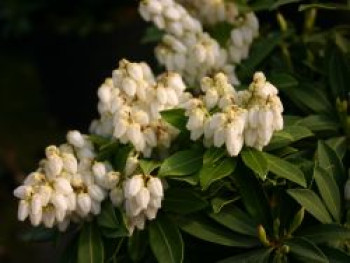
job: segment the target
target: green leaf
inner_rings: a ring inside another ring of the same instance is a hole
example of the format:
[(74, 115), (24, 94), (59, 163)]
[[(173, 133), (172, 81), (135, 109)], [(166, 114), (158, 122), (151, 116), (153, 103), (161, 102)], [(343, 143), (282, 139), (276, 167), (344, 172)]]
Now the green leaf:
[(253, 247), (258, 245), (258, 239), (233, 233), (225, 228), (220, 226), (202, 216), (200, 217), (187, 217), (181, 220), (176, 220), (180, 224), (180, 228), (187, 233), (193, 236), (206, 241), (218, 244), (225, 246), (239, 247), (246, 248)]
[(288, 126), (284, 128), (284, 131), (291, 135), (292, 139), (293, 137), (293, 142), (294, 142), (307, 138), (314, 136), (314, 134), (308, 128), (303, 126), (298, 126), (294, 125), (292, 126)]
[(331, 175), (327, 173), (327, 171), (321, 168), (316, 166), (314, 170), (314, 177), (321, 197), (328, 210), (333, 217), (337, 222), (340, 222), (341, 216), (341, 202), (339, 189), (334, 179)]
[(194, 186), (198, 184), (199, 182), (199, 177), (198, 173), (195, 174), (187, 176), (171, 177), (169, 179), (177, 181), (184, 182), (186, 183)]
[(133, 262), (141, 262), (146, 253), (148, 244), (147, 235), (147, 231), (143, 230), (135, 230), (128, 240), (128, 253)]
[(145, 34), (144, 35), (141, 40), (141, 43), (144, 44), (159, 42), (160, 42), (164, 34), (165, 33), (156, 27), (154, 26), (149, 26), (146, 30)]
[(224, 208), (218, 213), (210, 213), (209, 216), (217, 222), (222, 225), (238, 233), (251, 236), (257, 236), (257, 225), (250, 215), (244, 212), (240, 209), (237, 207), (231, 205)]
[(339, 128), (339, 124), (335, 121), (323, 115), (309, 115), (309, 116), (300, 120), (296, 122), (296, 125), (300, 125), (304, 126), (308, 128), (313, 132), (337, 132)]
[(97, 161), (105, 161), (107, 160), (115, 154), (118, 150), (119, 146), (118, 142), (114, 141), (110, 141), (109, 143), (105, 144), (104, 145), (100, 147), (98, 154), (96, 158)]
[(255, 149), (251, 148), (246, 148), (242, 151), (241, 152), (241, 156), (244, 163), (263, 180), (265, 180), (268, 172), (268, 163), (263, 153)]
[(274, 150), (290, 145), (293, 141), (293, 137), (288, 133), (282, 130), (283, 131), (279, 131), (275, 132), (270, 142), (264, 149), (266, 151), (270, 151)]
[(150, 222), (149, 227), (149, 240), (152, 251), (156, 258), (159, 263), (179, 263), (183, 262), (184, 256), (184, 246), (183, 242), (182, 237), (177, 226), (172, 222), (168, 218), (161, 214), (159, 214), (156, 219)]
[(273, 250), (272, 248), (259, 248), (261, 249), (256, 249), (252, 251), (245, 253), (241, 253), (241, 254), (218, 261), (218, 263), (268, 263), (270, 255)]
[(252, 47), (251, 52), (248, 59), (244, 60), (240, 65), (239, 73), (240, 79), (246, 77), (253, 75), (253, 74), (256, 69), (265, 58), (268, 57), (271, 52), (279, 45), (282, 40), (282, 35), (278, 33), (273, 33), (275, 34), (270, 34), (269, 36), (262, 38), (261, 38), (257, 41), (255, 41)]
[(274, 2), (270, 8), (270, 10), (278, 9), (280, 7), (288, 4), (297, 3), (301, 2), (303, 0), (278, 0)]
[(214, 213), (218, 213), (225, 207), (230, 204), (231, 204), (240, 199), (240, 197), (238, 196), (234, 197), (230, 196), (231, 197), (216, 197), (211, 200), (211, 202), (212, 208)]
[(188, 189), (170, 188), (165, 192), (165, 199), (163, 200), (162, 207), (164, 210), (181, 214), (187, 214), (202, 210), (209, 205), (203, 198), (193, 191)]
[(290, 247), (290, 253), (296, 258), (302, 262), (323, 263), (328, 263), (328, 259), (327, 258), (323, 253), (315, 244), (304, 238), (295, 238), (288, 240), (284, 243)]
[(314, 4), (303, 4), (299, 6), (299, 11), (305, 11), (309, 9), (315, 8), (319, 9), (334, 10), (340, 10), (349, 11), (350, 9), (347, 5), (338, 4), (330, 3), (320, 4), (322, 3), (316, 3)]
[(281, 89), (292, 88), (298, 85), (298, 81), (292, 76), (288, 74), (284, 73), (275, 73), (270, 76), (269, 81), (275, 85), (278, 89)]
[(115, 170), (120, 171), (124, 171), (126, 161), (130, 153), (133, 149), (133, 147), (132, 146), (127, 144), (128, 145), (119, 145), (118, 149), (116, 151), (114, 158), (113, 163)]
[(343, 263), (350, 262), (350, 255), (343, 251), (332, 247), (328, 247), (324, 246), (320, 248), (329, 260), (329, 263)]
[(161, 115), (164, 120), (168, 123), (177, 128), (180, 130), (186, 130), (186, 126), (188, 119), (185, 115), (185, 110), (183, 109), (169, 109), (171, 110), (166, 110), (161, 112)]
[(266, 196), (264, 190), (256, 177), (247, 168), (243, 167), (238, 167), (234, 173), (234, 180), (238, 190), (242, 198), (243, 203), (245, 208), (250, 215), (255, 220), (256, 224), (261, 224), (266, 227), (268, 227), (271, 220), (270, 210)]
[(205, 190), (214, 182), (228, 176), (234, 172), (237, 163), (236, 159), (230, 158), (225, 158), (215, 163), (205, 163), (199, 173), (199, 177), (201, 186), (203, 190)]
[(332, 45), (330, 49), (328, 61), (328, 75), (329, 83), (334, 100), (337, 98), (346, 99), (346, 93), (348, 86), (348, 79), (350, 75), (350, 67), (345, 55), (336, 45)]
[(139, 162), (141, 168), (144, 173), (145, 174), (149, 174), (156, 169), (161, 166), (161, 162), (156, 160), (150, 159), (141, 159)]
[(319, 225), (315, 225), (304, 228), (297, 232), (296, 235), (304, 237), (313, 242), (317, 244), (321, 243), (336, 242), (344, 241), (350, 239), (350, 229), (347, 227), (342, 226), (337, 224), (321, 224)]
[(85, 223), (81, 231), (79, 240), (78, 253), (78, 258), (77, 263), (99, 263), (104, 262), (104, 249), (102, 240), (101, 236), (97, 227), (94, 223)]
[(232, 29), (233, 29), (233, 25), (229, 23), (225, 22), (217, 22), (213, 27), (208, 29), (209, 34), (223, 47), (226, 47), (227, 42), (230, 38)]
[(226, 152), (221, 148), (216, 147), (212, 147), (208, 149), (207, 149), (205, 153), (204, 152), (203, 160), (203, 164), (211, 163), (215, 163), (223, 157), (225, 156)]
[(106, 145), (111, 142), (111, 138), (108, 138), (101, 136), (93, 134), (91, 134), (90, 136), (89, 134), (89, 139), (91, 142), (99, 147), (101, 147), (105, 145)]
[(180, 151), (176, 153), (164, 160), (163, 164), (161, 165), (160, 170), (158, 174), (160, 176), (180, 176), (189, 175), (197, 171), (201, 168), (202, 164), (202, 154), (195, 150), (187, 150), (183, 151)]
[(115, 213), (115, 210), (111, 202), (109, 201), (107, 201), (103, 203), (101, 211), (97, 218), (97, 222), (99, 226), (109, 228), (115, 228), (119, 227), (119, 223)]
[(332, 220), (327, 210), (320, 199), (312, 190), (306, 189), (290, 189), (286, 192), (309, 212), (312, 215), (321, 222), (324, 223), (330, 223), (333, 221)]
[(317, 162), (319, 166), (327, 171), (327, 173), (335, 179), (338, 185), (338, 186), (342, 188), (347, 178), (346, 177), (344, 169), (342, 162), (332, 148), (328, 146), (325, 142), (321, 141), (318, 142), (317, 153)]
[(340, 136), (342, 137), (335, 137), (331, 138), (326, 141), (326, 144), (331, 147), (338, 156), (341, 161), (344, 157), (347, 149), (345, 148), (347, 147), (346, 142), (346, 137), (344, 136)]
[(269, 165), (269, 170), (277, 176), (288, 180), (298, 184), (303, 187), (306, 187), (306, 183), (305, 178), (303, 173), (298, 167), (291, 163), (280, 158), (270, 154), (264, 153)]

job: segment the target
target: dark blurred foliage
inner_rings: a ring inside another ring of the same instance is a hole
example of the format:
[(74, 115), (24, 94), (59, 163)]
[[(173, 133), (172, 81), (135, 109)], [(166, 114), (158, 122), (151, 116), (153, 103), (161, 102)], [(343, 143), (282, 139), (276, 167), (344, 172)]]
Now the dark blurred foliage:
[(0, 0), (0, 7), (0, 259), (0, 263), (23, 262), (55, 262), (55, 248), (50, 244), (35, 244), (21, 241), (21, 235), (28, 226), (23, 223), (18, 223), (16, 214), (17, 204), (12, 195), (13, 188), (21, 182), (26, 174), (35, 169), (37, 162), (42, 156), (44, 147), (49, 144), (61, 144), (68, 129), (79, 129), (86, 133), (90, 120), (97, 116), (96, 104), (97, 100), (96, 92), (98, 87), (117, 65), (118, 60), (125, 57), (131, 60), (146, 60), (152, 63), (153, 47), (139, 44), (146, 25), (139, 17), (137, 11), (137, 1), (127, 0)]

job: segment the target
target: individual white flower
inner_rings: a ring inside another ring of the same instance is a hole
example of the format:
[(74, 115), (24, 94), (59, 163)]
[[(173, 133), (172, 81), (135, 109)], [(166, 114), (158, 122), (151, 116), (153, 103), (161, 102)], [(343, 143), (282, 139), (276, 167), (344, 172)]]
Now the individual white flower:
[(131, 178), (132, 179), (127, 179), (124, 185), (124, 193), (126, 198), (129, 198), (134, 196), (139, 192), (142, 187), (144, 183), (144, 181), (142, 177), (142, 175), (136, 175)]
[(139, 191), (135, 197), (135, 199), (137, 203), (142, 209), (146, 209), (150, 200), (150, 194), (149, 190), (145, 187), (142, 187)]
[(70, 183), (67, 179), (63, 178), (56, 178), (54, 181), (54, 187), (57, 192), (62, 193), (66, 195), (67, 195), (73, 192), (73, 191), (72, 187)]
[(159, 178), (155, 177), (150, 177), (148, 181), (147, 182), (147, 188), (151, 194), (153, 196), (158, 197), (162, 197), (164, 195), (162, 182), (161, 181)]
[(113, 205), (118, 207), (119, 206), (121, 205), (124, 200), (124, 194), (122, 189), (120, 188), (114, 188), (116, 189), (112, 189), (109, 195), (110, 198)]
[(105, 193), (102, 188), (95, 184), (88, 186), (88, 192), (91, 198), (99, 202), (103, 201), (105, 197)]
[(84, 216), (90, 212), (91, 208), (91, 198), (88, 194), (84, 193), (81, 193), (77, 195), (77, 203), (78, 207)]
[(30, 207), (28, 201), (24, 200), (20, 200), (19, 204), (18, 213), (18, 220), (23, 221), (29, 216)]
[(74, 130), (67, 132), (67, 141), (74, 146), (78, 148), (80, 148), (84, 146), (85, 141), (82, 135), (79, 131), (75, 130)]

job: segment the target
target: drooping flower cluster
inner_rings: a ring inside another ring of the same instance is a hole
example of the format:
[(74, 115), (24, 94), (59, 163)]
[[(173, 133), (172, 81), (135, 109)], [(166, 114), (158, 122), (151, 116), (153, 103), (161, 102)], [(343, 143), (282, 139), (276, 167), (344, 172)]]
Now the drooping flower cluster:
[(214, 72), (224, 71), (230, 77), (230, 81), (234, 83), (239, 83), (234, 71), (234, 67), (228, 62), (228, 54), (226, 50), (220, 47), (217, 41), (213, 39), (210, 35), (203, 31), (202, 27), (199, 21), (190, 15), (184, 7), (172, 0), (145, 0), (140, 2), (140, 15), (147, 21), (151, 21), (160, 29), (165, 30), (166, 33), (161, 42), (156, 48), (155, 52), (158, 60), (162, 64), (169, 70), (173, 70), (180, 73), (187, 82), (191, 85), (195, 84), (203, 77)]
[(114, 136), (124, 144), (130, 142), (138, 152), (142, 152), (144, 156), (149, 157), (154, 147), (169, 147), (171, 142), (178, 132), (173, 127), (162, 121), (160, 112), (164, 110), (174, 108), (183, 100), (187, 97), (185, 91), (185, 86), (180, 75), (173, 72), (167, 72), (155, 78), (147, 64), (143, 63), (132, 63), (124, 59), (120, 61), (118, 69), (114, 70), (112, 79), (107, 79), (103, 85), (98, 89), (99, 102), (98, 109), (101, 116), (100, 120), (93, 121), (90, 132), (102, 135)]
[(91, 215), (96, 215), (100, 213), (101, 203), (106, 198), (106, 188), (115, 186), (119, 179), (119, 174), (112, 171), (108, 164), (99, 163), (94, 161), (95, 155), (92, 143), (87, 139), (89, 138), (77, 131), (72, 131), (67, 134), (68, 143), (58, 146), (50, 146), (46, 148), (46, 158), (41, 161), (38, 170), (30, 174), (25, 180), (23, 185), (15, 189), (14, 195), (20, 199), (18, 213), (19, 220), (23, 221), (28, 217), (33, 225), (36, 226), (42, 223), (49, 228), (58, 225), (59, 229), (64, 231), (72, 220), (76, 222), (89, 217)]
[(263, 73), (259, 72), (254, 75), (254, 80), (247, 91), (236, 92), (224, 74), (219, 73), (212, 78), (202, 78), (201, 87), (204, 94), (198, 98), (193, 98), (183, 105), (186, 110), (186, 114), (189, 118), (186, 126), (191, 132), (191, 140), (198, 140), (204, 135), (203, 140), (204, 144), (208, 147), (213, 145), (218, 148), (225, 144), (228, 153), (232, 156), (237, 156), (245, 143), (248, 146), (256, 148), (260, 150), (269, 143), (274, 131), (279, 130), (283, 128), (282, 105), (278, 96), (278, 91), (271, 83), (267, 82)]
[(161, 207), (162, 200), (164, 195), (163, 185), (160, 179), (151, 175), (146, 175), (141, 173), (135, 174), (135, 172), (139, 165), (137, 157), (130, 155), (127, 160), (125, 170), (125, 175), (129, 175), (122, 184), (119, 184), (110, 191), (110, 198), (114, 206), (123, 207), (125, 211), (128, 222), (129, 233), (132, 233), (135, 228), (142, 230), (144, 228), (146, 220), (153, 220), (156, 216), (158, 211)]
[[(165, 31), (166, 33), (161, 42), (156, 48), (155, 53), (159, 62), (169, 70), (173, 70), (179, 72), (190, 85), (198, 83), (202, 77), (219, 72), (223, 72), (228, 75), (231, 83), (236, 84), (240, 83), (235, 74), (235, 69), (234, 65), (240, 63), (241, 60), (247, 58), (253, 39), (257, 37), (259, 32), (259, 23), (254, 13), (239, 15), (236, 7), (234, 3), (226, 3), (223, 1), (188, 1), (179, 1), (187, 7), (188, 11), (179, 3), (177, 3), (173, 0), (145, 0), (140, 2), (140, 14), (147, 21), (151, 21), (160, 29)], [(219, 43), (203, 30), (201, 23), (208, 24), (213, 24), (224, 21), (230, 23), (233, 28), (231, 32), (231, 36), (224, 47), (220, 47)], [(190, 11), (195, 17), (191, 16)]]

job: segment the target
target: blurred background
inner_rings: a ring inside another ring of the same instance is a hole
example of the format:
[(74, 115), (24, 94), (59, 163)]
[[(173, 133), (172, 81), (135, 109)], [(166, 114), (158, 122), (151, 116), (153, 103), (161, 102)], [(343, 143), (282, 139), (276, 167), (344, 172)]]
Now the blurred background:
[(66, 131), (70, 129), (78, 129), (86, 133), (90, 121), (97, 116), (97, 89), (106, 77), (110, 76), (113, 69), (117, 67), (119, 59), (124, 58), (137, 61), (144, 60), (152, 63), (153, 49), (152, 45), (140, 45), (140, 40), (147, 26), (137, 14), (137, 1), (129, 0), (0, 0), (0, 7), (0, 259), (0, 263), (25, 262), (55, 262), (55, 248), (51, 245), (30, 243), (23, 240), (22, 233), (28, 229), (28, 224), (17, 222), (17, 203), (12, 194), (14, 187), (21, 183), (25, 175), (35, 169), (43, 154), (44, 147), (50, 144), (59, 144), (64, 141)]

